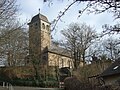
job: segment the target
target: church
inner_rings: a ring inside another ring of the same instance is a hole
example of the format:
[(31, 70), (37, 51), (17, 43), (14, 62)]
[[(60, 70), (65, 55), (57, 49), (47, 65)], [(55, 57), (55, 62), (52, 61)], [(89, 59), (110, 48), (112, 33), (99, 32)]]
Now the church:
[(73, 62), (73, 58), (71, 58), (71, 56), (69, 52), (65, 49), (53, 44), (51, 38), (50, 22), (49, 22), (47, 17), (39, 13), (40, 14), (35, 15), (28, 24), (29, 26), (29, 55), (38, 60), (40, 60), (40, 64), (50, 66), (56, 66), (60, 68), (69, 67), (67, 68), (72, 68), (74, 67)]

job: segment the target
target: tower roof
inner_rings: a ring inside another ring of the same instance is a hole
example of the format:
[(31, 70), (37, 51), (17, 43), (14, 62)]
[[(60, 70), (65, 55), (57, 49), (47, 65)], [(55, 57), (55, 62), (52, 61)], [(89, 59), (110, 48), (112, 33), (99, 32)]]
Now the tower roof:
[(30, 23), (32, 23), (38, 21), (40, 19), (44, 21), (49, 23), (49, 22), (46, 16), (45, 16), (41, 14), (38, 14), (36, 15), (32, 18)]

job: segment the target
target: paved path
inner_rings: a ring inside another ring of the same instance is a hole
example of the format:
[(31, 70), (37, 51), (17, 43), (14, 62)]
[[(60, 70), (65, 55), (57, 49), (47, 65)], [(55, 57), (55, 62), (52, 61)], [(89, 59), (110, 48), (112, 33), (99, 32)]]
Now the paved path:
[(43, 88), (31, 87), (16, 87), (18, 86), (14, 87), (14, 90), (62, 90), (64, 89), (52, 88)]
[[(32, 87), (26, 87), (14, 86), (14, 88), (13, 86), (14, 90), (63, 90), (65, 89), (52, 88), (44, 88)], [(6, 88), (4, 88), (0, 86), (0, 90), (9, 90)]]
[(0, 90), (7, 90), (7, 89), (1, 86), (0, 85)]

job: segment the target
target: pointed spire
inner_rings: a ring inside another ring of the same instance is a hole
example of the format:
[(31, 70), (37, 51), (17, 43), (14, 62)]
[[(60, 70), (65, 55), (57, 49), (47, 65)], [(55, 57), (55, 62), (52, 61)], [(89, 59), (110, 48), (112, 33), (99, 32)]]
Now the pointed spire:
[(39, 7), (39, 18), (41, 18), (40, 9)]
[(40, 7), (39, 9), (39, 15), (40, 13)]
[(44, 2), (47, 2), (47, 0), (44, 0)]

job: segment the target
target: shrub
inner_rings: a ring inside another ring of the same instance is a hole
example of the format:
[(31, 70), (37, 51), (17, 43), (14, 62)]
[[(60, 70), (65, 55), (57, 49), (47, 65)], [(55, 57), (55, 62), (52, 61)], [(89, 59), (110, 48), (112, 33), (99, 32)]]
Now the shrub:
[(64, 80), (65, 90), (79, 90), (81, 85), (81, 82), (75, 77), (68, 77)]
[(58, 81), (44, 81), (45, 87), (54, 88), (55, 87), (59, 87), (59, 85)]

